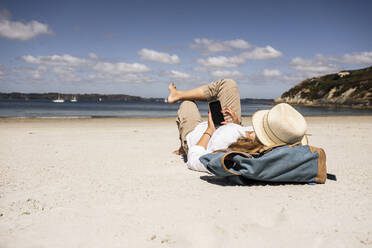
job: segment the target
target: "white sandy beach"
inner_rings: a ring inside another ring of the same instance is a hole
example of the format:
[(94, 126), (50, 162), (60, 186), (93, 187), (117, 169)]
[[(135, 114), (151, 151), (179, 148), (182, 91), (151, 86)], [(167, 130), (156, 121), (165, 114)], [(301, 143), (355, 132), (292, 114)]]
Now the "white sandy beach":
[[(174, 119), (0, 119), (0, 248), (54, 247), (224, 247), (372, 247), (372, 117), (308, 117), (311, 144), (324, 148), (327, 154), (328, 172), (337, 174), (338, 182), (327, 180), (325, 185), (235, 186), (227, 185), (224, 181), (205, 174), (188, 170), (182, 159), (171, 152), (179, 147), (178, 133)], [(249, 126), (250, 117), (242, 121)]]

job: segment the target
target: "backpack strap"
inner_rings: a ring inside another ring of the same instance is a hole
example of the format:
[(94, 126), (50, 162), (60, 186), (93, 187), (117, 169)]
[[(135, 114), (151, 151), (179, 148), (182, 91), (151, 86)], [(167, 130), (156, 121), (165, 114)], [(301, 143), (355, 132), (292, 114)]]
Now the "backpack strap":
[(252, 154), (250, 154), (238, 151), (229, 151), (231, 152), (226, 152), (221, 159), (222, 166), (224, 170), (234, 175), (241, 175), (241, 173), (231, 171), (230, 169), (240, 170), (238, 169), (239, 165), (233, 161), (233, 164), (229, 156), (237, 154), (241, 155), (247, 158), (253, 158)]
[(259, 151), (259, 154), (263, 155), (269, 152), (275, 148), (284, 146), (288, 146), (292, 148), (295, 146), (300, 145), (301, 145), (301, 141), (291, 144), (289, 144), (283, 143), (270, 146), (266, 147), (265, 147)]

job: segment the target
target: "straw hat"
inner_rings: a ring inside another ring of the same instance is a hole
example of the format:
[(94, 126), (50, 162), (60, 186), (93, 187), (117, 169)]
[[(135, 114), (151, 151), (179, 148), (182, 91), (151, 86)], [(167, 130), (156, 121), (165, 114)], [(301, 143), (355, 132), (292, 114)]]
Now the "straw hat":
[(300, 141), (304, 145), (309, 144), (305, 133), (307, 129), (307, 124), (304, 118), (301, 114), (288, 104), (282, 103), (275, 106), (269, 110), (262, 110), (255, 112), (252, 118), (253, 127), (257, 137), (261, 143), (267, 146), (271, 146), (284, 143), (288, 144), (292, 144)]

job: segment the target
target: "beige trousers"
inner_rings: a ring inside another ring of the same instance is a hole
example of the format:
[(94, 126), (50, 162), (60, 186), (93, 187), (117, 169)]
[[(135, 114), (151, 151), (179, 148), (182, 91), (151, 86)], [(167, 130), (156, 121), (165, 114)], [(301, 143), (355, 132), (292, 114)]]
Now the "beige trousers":
[[(238, 117), (240, 123), (241, 121), (241, 109), (240, 98), (239, 94), (238, 87), (235, 81), (231, 79), (221, 79), (204, 86), (202, 86), (205, 97), (208, 102), (213, 101), (219, 100), (221, 104), (222, 109), (228, 106), (234, 111)], [(194, 101), (185, 100), (180, 104), (176, 121), (178, 126), (179, 132), (179, 136), (183, 150), (187, 155), (188, 149), (186, 139), (186, 135), (194, 129), (202, 120), (197, 106)]]

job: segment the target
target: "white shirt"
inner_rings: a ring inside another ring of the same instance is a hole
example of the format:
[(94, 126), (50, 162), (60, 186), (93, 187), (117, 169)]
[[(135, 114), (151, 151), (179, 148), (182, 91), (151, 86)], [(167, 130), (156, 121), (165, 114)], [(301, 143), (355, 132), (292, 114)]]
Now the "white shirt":
[(213, 152), (220, 149), (225, 149), (231, 144), (238, 140), (238, 138), (242, 137), (246, 137), (246, 131), (253, 131), (253, 127), (249, 126), (245, 127), (232, 123), (220, 126), (214, 133), (210, 139), (206, 150), (203, 146), (196, 145), (199, 141), (201, 137), (206, 130), (208, 126), (208, 122), (202, 122), (196, 126), (194, 130), (187, 134), (186, 138), (187, 144), (189, 149), (187, 157), (187, 165), (189, 169), (198, 171), (209, 172), (200, 161), (199, 158), (205, 154)]

